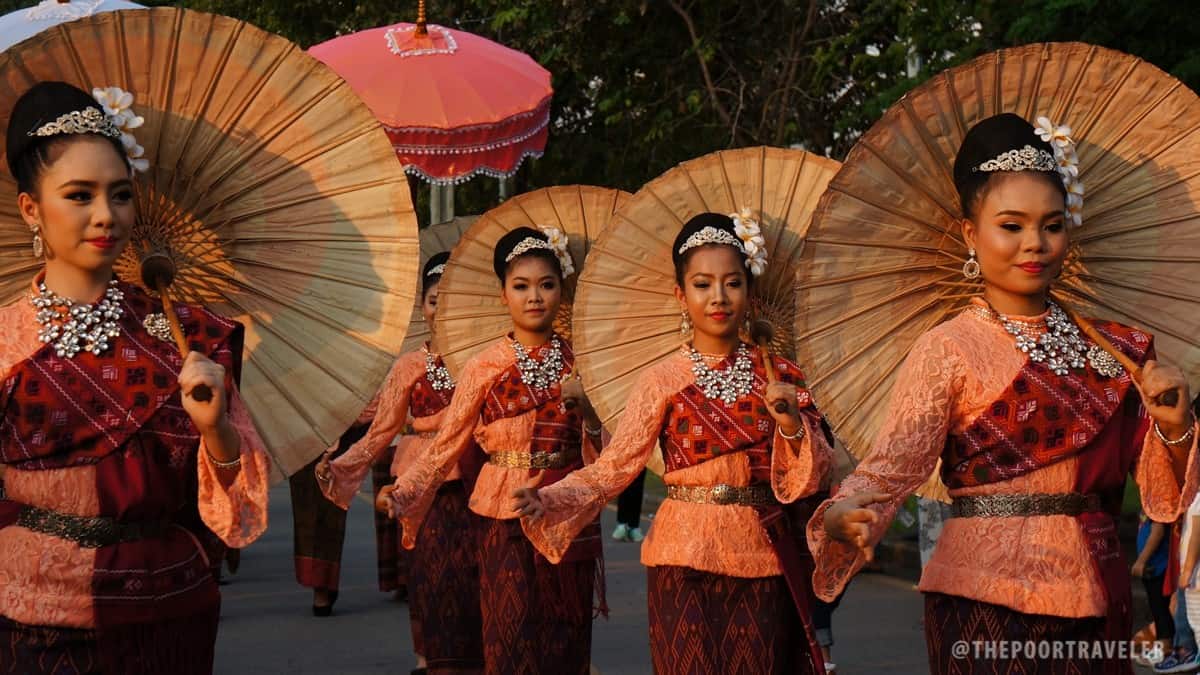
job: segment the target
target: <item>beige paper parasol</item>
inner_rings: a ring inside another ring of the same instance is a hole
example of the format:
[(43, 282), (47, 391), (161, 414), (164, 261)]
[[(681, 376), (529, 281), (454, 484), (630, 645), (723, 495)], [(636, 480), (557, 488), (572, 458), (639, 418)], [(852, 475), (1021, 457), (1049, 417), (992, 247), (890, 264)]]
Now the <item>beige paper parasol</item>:
[[(959, 311), (980, 288), (965, 281), (960, 270), (966, 257), (951, 166), (961, 140), (973, 123), (1004, 111), (1035, 121), (1040, 115), (1070, 127), (1078, 147), (1081, 180), (1086, 187), (1082, 227), (1072, 230), (1072, 252), (1054, 292), (1078, 313), (1140, 326), (1155, 333), (1159, 355), (1181, 367), (1196, 385), (1200, 355), (1200, 298), (1195, 281), (1200, 247), (1200, 100), (1186, 86), (1150, 64), (1124, 53), (1079, 43), (1030, 45), (989, 54), (939, 75), (899, 100), (856, 144), (825, 195), (813, 223), (798, 280), (797, 303), (808, 310), (797, 317), (796, 340), (815, 395), (839, 436), (859, 458), (868, 451), (883, 417), (897, 369), (918, 336)], [(935, 479), (921, 493), (944, 498)]]
[[(535, 228), (552, 227), (563, 231), (568, 237), (570, 251), (576, 270), (582, 269), (587, 255), (596, 238), (609, 224), (614, 213), (629, 197), (628, 193), (608, 188), (575, 185), (544, 188), (517, 196), (482, 215), (462, 237), (452, 254), (439, 286), (439, 304), (436, 318), (437, 330), (433, 343), (451, 373), (457, 375), (470, 356), (511, 331), (511, 317), (499, 298), (500, 284), (493, 270), (493, 254), (495, 243), (509, 231), (522, 226)], [(565, 280), (564, 298), (556, 324), (561, 335), (571, 338), (571, 311), (578, 274)]]
[[(136, 134), (151, 168), (136, 177), (138, 219), (129, 251), (117, 268), (122, 279), (139, 284), (140, 254), (165, 251), (179, 268), (172, 293), (178, 301), (204, 304), (247, 326), (242, 392), (280, 474), (294, 473), (336, 440), (374, 394), (399, 350), (414, 303), (418, 244), (408, 184), (377, 121), (343, 81), (292, 43), (237, 20), (170, 7), (103, 14), (54, 27), (0, 54), (0, 126), (6, 126), (13, 100), (38, 81), (62, 80), (89, 91), (94, 87), (118, 86), (135, 94), (134, 111), (146, 119)], [(7, 174), (0, 176), (0, 301), (21, 297), (41, 262), (30, 256), (30, 234), (16, 211), (16, 185)]]
[[(638, 374), (677, 350), (681, 343), (679, 306), (673, 294), (675, 279), (670, 247), (684, 222), (702, 212), (734, 213), (748, 207), (759, 221), (767, 244), (769, 262), (766, 274), (755, 281), (752, 299), (753, 314), (771, 321), (776, 329), (776, 351), (791, 356), (791, 328), (795, 311), (791, 290), (796, 268), (814, 208), (839, 163), (798, 150), (758, 147), (713, 153), (682, 164), (645, 185), (622, 207), (608, 231), (601, 237), (581, 277), (574, 321), (577, 362), (589, 399), (607, 428), (612, 431)], [(655, 460), (650, 467), (661, 474), (661, 460)]]
[[(477, 220), (479, 216), (461, 216), (448, 221), (423, 228), (419, 231), (420, 249), (420, 263), (418, 269), (418, 276), (423, 273), (426, 262), (434, 255), (441, 252), (450, 252), (467, 229)], [(422, 280), (418, 278), (418, 293), (401, 352), (406, 353), (419, 349), (430, 339), (431, 333), (422, 313), (422, 298), (420, 294)]]

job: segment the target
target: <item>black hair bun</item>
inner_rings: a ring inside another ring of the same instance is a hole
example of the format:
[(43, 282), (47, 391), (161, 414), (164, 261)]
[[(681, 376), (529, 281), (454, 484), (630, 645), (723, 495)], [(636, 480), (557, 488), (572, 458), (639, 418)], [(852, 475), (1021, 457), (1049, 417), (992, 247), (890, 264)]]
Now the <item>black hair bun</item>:
[(59, 117), (91, 107), (103, 113), (99, 103), (88, 93), (72, 85), (62, 82), (41, 82), (24, 93), (14, 105), (6, 133), (6, 160), (11, 173), (15, 176), (17, 161), (32, 146), (46, 137), (29, 135), (46, 124), (55, 122)]
[[(503, 282), (508, 262), (508, 257), (521, 242), (528, 238), (535, 238), (549, 243), (549, 236), (537, 229), (522, 226), (514, 229), (505, 234), (495, 245), (493, 260), (494, 270), (498, 278)], [(548, 250), (546, 252), (553, 257), (553, 253)]]
[(693, 235), (709, 227), (728, 232), (736, 241), (740, 241), (735, 229), (734, 223), (731, 216), (708, 212), (699, 214), (691, 218), (683, 226), (673, 242), (671, 253), (673, 263), (678, 270), (685, 256), (679, 252), (680, 247)]
[(430, 257), (427, 261), (422, 272), (422, 280), (428, 279), (431, 275), (440, 275), (442, 272), (433, 273), (432, 270), (440, 265), (445, 265), (448, 261), (450, 257), (449, 252), (439, 252)]

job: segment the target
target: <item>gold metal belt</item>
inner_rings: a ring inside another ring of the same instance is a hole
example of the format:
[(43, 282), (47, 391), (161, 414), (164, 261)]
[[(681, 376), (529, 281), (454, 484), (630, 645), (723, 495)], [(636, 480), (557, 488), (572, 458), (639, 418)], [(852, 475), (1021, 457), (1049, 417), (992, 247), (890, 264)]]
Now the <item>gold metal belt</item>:
[(1077, 516), (1083, 513), (1102, 510), (1099, 496), (1094, 494), (1068, 493), (1060, 494), (1026, 494), (970, 496), (954, 498), (951, 507), (952, 517), (1008, 517), (1058, 515)]
[(95, 517), (79, 516), (24, 505), (19, 512), (16, 524), (33, 531), (72, 541), (84, 548), (97, 548), (164, 535), (171, 526), (171, 521), (122, 522), (114, 518), (99, 516)]
[(488, 462), (494, 465), (507, 468), (545, 470), (543, 469), (566, 469), (579, 460), (581, 454), (577, 451), (562, 451), (550, 453), (540, 452), (536, 453), (513, 451), (489, 453)]
[(690, 503), (719, 505), (764, 506), (777, 503), (773, 491), (769, 485), (758, 485), (743, 487), (737, 487), (725, 484), (719, 484), (714, 486), (697, 486), (671, 485), (667, 486), (667, 498)]

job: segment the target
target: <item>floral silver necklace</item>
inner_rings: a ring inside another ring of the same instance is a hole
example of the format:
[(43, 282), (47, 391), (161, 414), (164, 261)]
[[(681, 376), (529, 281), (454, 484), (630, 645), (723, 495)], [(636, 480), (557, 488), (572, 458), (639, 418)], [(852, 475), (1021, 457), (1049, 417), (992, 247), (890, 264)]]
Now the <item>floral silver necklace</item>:
[(705, 362), (704, 356), (693, 347), (689, 347), (688, 356), (692, 362), (692, 369), (697, 385), (708, 400), (719, 399), (728, 406), (733, 404), (740, 398), (749, 394), (752, 390), (754, 379), (753, 363), (749, 351), (744, 344), (739, 344), (731, 366), (723, 369), (714, 369)]
[(437, 391), (445, 391), (452, 390), (455, 386), (454, 381), (444, 364), (439, 364), (436, 355), (425, 349), (426, 372), (426, 376), (433, 389)]
[(522, 381), (533, 389), (542, 390), (548, 389), (560, 381), (563, 365), (563, 357), (559, 338), (555, 335), (549, 342), (542, 355), (541, 359), (534, 359), (522, 344), (514, 338), (510, 340), (516, 359), (516, 364), (520, 373)]
[(984, 312), (1000, 321), (1006, 332), (1015, 337), (1015, 347), (1029, 356), (1031, 362), (1042, 363), (1057, 376), (1063, 376), (1073, 369), (1082, 369), (1090, 364), (1095, 371), (1107, 377), (1117, 377), (1124, 372), (1118, 361), (1104, 350), (1085, 339), (1079, 329), (1062, 308), (1051, 302), (1048, 306), (1048, 312), (1044, 321), (1045, 329), (1040, 331), (1042, 322), (1031, 322), (1015, 320), (989, 307)]
[(110, 348), (110, 339), (120, 335), (119, 321), (124, 314), (121, 305), (124, 295), (115, 279), (109, 282), (104, 298), (94, 304), (80, 304), (49, 291), (44, 282), (38, 283), (38, 292), (30, 297), (31, 303), (37, 311), (36, 317), (40, 327), (38, 338), (44, 344), (53, 343), (57, 357), (72, 358), (82, 351), (98, 356)]

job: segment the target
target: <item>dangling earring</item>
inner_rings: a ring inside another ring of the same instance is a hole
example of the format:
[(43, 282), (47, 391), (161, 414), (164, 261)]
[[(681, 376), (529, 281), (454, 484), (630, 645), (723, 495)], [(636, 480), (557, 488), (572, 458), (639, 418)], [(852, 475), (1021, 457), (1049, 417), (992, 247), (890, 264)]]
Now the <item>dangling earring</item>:
[(689, 315), (686, 309), (681, 310), (680, 332), (681, 336), (685, 339), (689, 338), (692, 332), (693, 328)]
[(968, 280), (974, 280), (980, 277), (981, 273), (981, 269), (976, 257), (976, 252), (974, 248), (969, 248), (969, 258), (964, 264), (962, 270), (963, 276)]
[(32, 244), (33, 254), (35, 258), (42, 258), (44, 251), (44, 244), (40, 232), (40, 226), (36, 226), (32, 227), (34, 236)]

